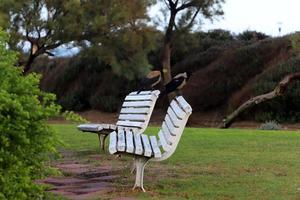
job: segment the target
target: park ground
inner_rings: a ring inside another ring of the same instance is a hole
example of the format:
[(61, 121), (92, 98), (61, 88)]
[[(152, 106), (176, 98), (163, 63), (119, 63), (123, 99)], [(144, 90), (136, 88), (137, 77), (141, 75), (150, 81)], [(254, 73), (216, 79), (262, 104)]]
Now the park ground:
[[(134, 175), (129, 173), (132, 166), (132, 158), (125, 156), (118, 158), (105, 152), (99, 151), (97, 136), (93, 134), (78, 132), (75, 124), (52, 124), (59, 139), (64, 143), (59, 146), (61, 157), (52, 160), (51, 165), (57, 168), (62, 172), (60, 175), (48, 177), (40, 182), (50, 184), (49, 191), (60, 195), (64, 198), (75, 199), (112, 199), (116, 200), (125, 199), (218, 199), (223, 200), (239, 199), (294, 200), (300, 200), (300, 161), (299, 157), (300, 147), (300, 131), (264, 131), (253, 129), (229, 129), (225, 130), (210, 128), (186, 128), (176, 151), (170, 159), (162, 162), (151, 162), (147, 164), (145, 171), (145, 181), (144, 186), (148, 192), (144, 193), (138, 190), (132, 191), (131, 189), (134, 183)], [(155, 127), (147, 128), (147, 134), (156, 134), (159, 128)]]

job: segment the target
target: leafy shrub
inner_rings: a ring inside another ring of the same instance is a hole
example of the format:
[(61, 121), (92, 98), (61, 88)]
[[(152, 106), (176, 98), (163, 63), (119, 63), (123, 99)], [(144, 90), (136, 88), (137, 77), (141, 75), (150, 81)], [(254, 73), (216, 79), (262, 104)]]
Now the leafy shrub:
[(217, 57), (217, 59), (206, 67), (194, 73), (189, 81), (190, 82), (189, 87), (184, 88), (184, 92), (195, 110), (198, 111), (200, 110), (205, 111), (217, 108), (224, 105), (224, 102), (228, 102), (229, 97), (244, 86), (257, 75), (262, 73), (269, 66), (268, 63), (272, 61), (283, 49), (288, 48), (289, 42), (284, 39), (273, 39), (271, 40), (263, 40), (253, 44), (240, 46), (235, 49), (232, 48), (227, 51), (223, 52), (223, 54)]
[(290, 35), (289, 38), (291, 42), (291, 45), (293, 50), (296, 55), (300, 55), (300, 32), (296, 32), (296, 33)]
[(91, 104), (93, 108), (101, 110), (108, 112), (116, 112), (119, 107), (120, 103), (119, 99), (116, 96), (112, 95), (102, 96), (104, 95), (99, 95), (96, 93), (91, 99)]
[(54, 103), (55, 99), (54, 95), (43, 92), (39, 89), (39, 76), (35, 74), (31, 74), (23, 77), (21, 69), (14, 66), (17, 60), (17, 54), (7, 49), (7, 43), (8, 37), (4, 32), (0, 31), (0, 122), (0, 199), (24, 200), (25, 199), (43, 199), (42, 187), (35, 184), (34, 180), (41, 177), (46, 170), (44, 163), (48, 158), (47, 154), (55, 151), (55, 138), (52, 131), (45, 121), (50, 117), (58, 115), (60, 108)]
[(268, 121), (264, 123), (259, 127), (259, 129), (264, 130), (281, 130), (282, 128), (280, 124), (275, 121)]
[(261, 40), (271, 37), (261, 32), (252, 31), (248, 30), (247, 30), (243, 32), (238, 35), (237, 34), (237, 39), (239, 40), (246, 41), (257, 40)]
[(82, 87), (79, 89), (75, 89), (66, 91), (66, 94), (60, 96), (60, 98), (58, 98), (58, 103), (65, 109), (69, 110), (80, 111), (90, 108), (90, 105), (88, 99), (87, 93), (87, 89), (85, 89)]
[[(57, 96), (57, 101), (64, 109), (78, 111), (90, 109), (99, 109), (103, 111), (110, 112), (117, 110), (125, 95), (130, 91), (137, 89), (136, 85), (137, 77), (131, 81), (124, 76), (117, 75), (112, 71), (111, 67), (103, 62), (98, 57), (97, 60), (94, 54), (90, 55), (86, 52), (83, 52), (75, 57), (60, 59), (62, 58), (51, 59), (51, 63), (55, 64), (49, 64), (48, 59), (40, 59), (35, 65), (34, 70), (35, 70), (43, 74), (43, 78), (41, 82), (41, 88), (46, 91), (55, 93)], [(43, 68), (39, 66), (45, 66)]]
[[(173, 47), (172, 45), (171, 65), (173, 66), (183, 61), (192, 59), (195, 60), (202, 60), (203, 56), (207, 56), (202, 54), (206, 54), (210, 57), (214, 56), (215, 52), (220, 49), (224, 49), (224, 44), (233, 42), (233, 37), (230, 32), (225, 30), (220, 29), (216, 29), (206, 32), (202, 32), (202, 31), (191, 33), (186, 30), (176, 32)], [(204, 57), (204, 62), (208, 59)], [(186, 65), (184, 64), (178, 64), (181, 65)], [(177, 71), (179, 70), (174, 70)]]
[(62, 113), (62, 116), (67, 120), (72, 122), (87, 123), (88, 121), (79, 115), (75, 113), (72, 111), (66, 111)]

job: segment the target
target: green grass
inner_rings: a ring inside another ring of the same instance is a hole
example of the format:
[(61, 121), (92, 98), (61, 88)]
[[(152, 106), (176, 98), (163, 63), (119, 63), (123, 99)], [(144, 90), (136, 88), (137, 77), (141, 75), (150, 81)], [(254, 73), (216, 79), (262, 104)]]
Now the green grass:
[[(144, 187), (150, 192), (144, 193), (131, 191), (129, 187), (133, 184), (133, 180), (128, 171), (128, 185), (119, 185), (122, 189), (121, 195), (135, 197), (139, 199), (213, 199), (247, 199), (251, 200), (256, 199), (284, 200), (291, 199), (295, 200), (300, 199), (300, 131), (271, 131), (228, 129), (229, 130), (194, 128), (186, 128), (178, 147), (176, 151), (170, 159), (159, 163), (151, 162), (146, 166)], [(84, 151), (94, 153), (98, 153), (98, 140), (96, 135), (87, 133), (82, 133), (76, 130), (74, 125), (51, 125), (55, 128), (60, 139), (64, 141), (66, 145), (62, 148), (77, 152)], [(150, 128), (146, 131), (151, 134), (157, 133), (158, 128)], [(121, 159), (120, 163), (125, 163), (132, 162), (131, 159)], [(110, 156), (102, 152), (103, 157)], [(113, 194), (114, 197), (119, 194)]]

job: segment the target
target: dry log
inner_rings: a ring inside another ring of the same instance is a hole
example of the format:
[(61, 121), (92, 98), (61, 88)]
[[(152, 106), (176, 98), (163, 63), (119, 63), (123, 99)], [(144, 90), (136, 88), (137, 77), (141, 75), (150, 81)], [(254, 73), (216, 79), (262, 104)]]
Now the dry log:
[(284, 95), (287, 90), (289, 84), (294, 81), (298, 79), (300, 79), (300, 72), (296, 72), (298, 73), (293, 73), (285, 76), (277, 85), (273, 91), (260, 95), (251, 98), (245, 102), (240, 106), (233, 112), (224, 119), (223, 120), (219, 127), (220, 128), (229, 128), (238, 116), (247, 109), (263, 102), (265, 102), (280, 96)]

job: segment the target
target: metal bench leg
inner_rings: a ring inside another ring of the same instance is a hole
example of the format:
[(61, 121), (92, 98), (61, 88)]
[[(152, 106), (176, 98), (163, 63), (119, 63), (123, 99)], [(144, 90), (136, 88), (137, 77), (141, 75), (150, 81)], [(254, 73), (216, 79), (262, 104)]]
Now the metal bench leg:
[(102, 134), (98, 133), (99, 142), (100, 150), (103, 150), (104, 152), (105, 144), (105, 140), (107, 136), (107, 134)]
[(133, 164), (131, 169), (131, 173), (132, 175), (135, 171), (136, 167), (136, 162), (134, 157), (133, 162)]
[(140, 187), (143, 191), (144, 193), (145, 191), (145, 190), (143, 186), (143, 182), (144, 170), (145, 166), (147, 163), (149, 159), (150, 158), (139, 157), (135, 157), (135, 161), (134, 164), (135, 162), (136, 177), (135, 184), (133, 188), (133, 191), (136, 187)]

